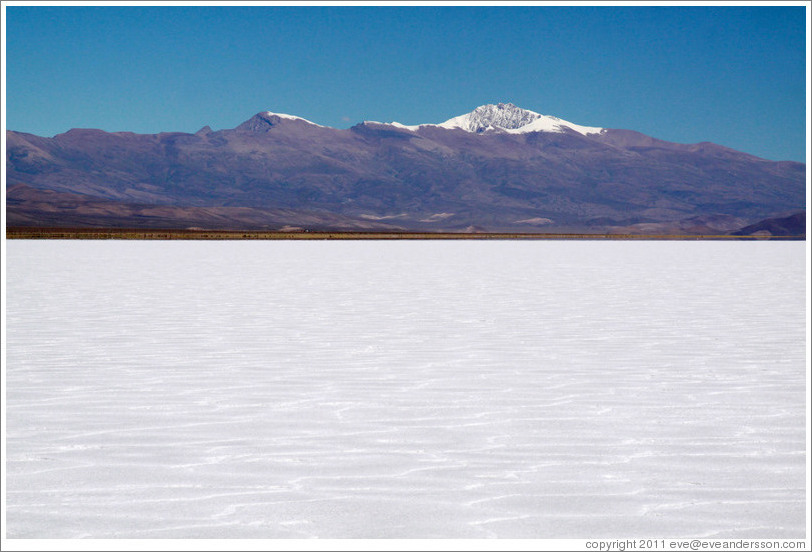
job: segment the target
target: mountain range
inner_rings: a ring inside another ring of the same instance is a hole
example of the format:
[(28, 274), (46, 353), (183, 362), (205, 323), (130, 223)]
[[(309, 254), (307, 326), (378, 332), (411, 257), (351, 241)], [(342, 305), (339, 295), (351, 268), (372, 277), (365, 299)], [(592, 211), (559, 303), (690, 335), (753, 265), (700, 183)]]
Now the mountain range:
[[(713, 143), (677, 144), (632, 131), (579, 125), (504, 103), (484, 105), (443, 123), (415, 125), (366, 121), (345, 130), (322, 126), (296, 116), (261, 111), (235, 128), (215, 131), (207, 126), (195, 133), (167, 132), (151, 135), (77, 128), (50, 138), (7, 130), (6, 190), (8, 226), (42, 226), (288, 230), (360, 230), (490, 232), (552, 232), (726, 234), (752, 227), (761, 232), (805, 232), (806, 164), (766, 160)], [(797, 222), (793, 225), (759, 223), (787, 218)]]

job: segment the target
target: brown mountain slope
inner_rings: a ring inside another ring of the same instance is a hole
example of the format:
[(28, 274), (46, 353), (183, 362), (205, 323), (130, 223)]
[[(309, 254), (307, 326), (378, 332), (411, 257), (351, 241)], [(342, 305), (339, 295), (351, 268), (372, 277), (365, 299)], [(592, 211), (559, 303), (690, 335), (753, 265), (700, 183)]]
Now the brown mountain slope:
[(708, 227), (690, 222), (705, 219), (736, 227), (805, 207), (805, 164), (769, 161), (713, 144), (673, 144), (621, 129), (586, 135), (570, 130), (514, 134), (503, 132), (475, 132), (431, 126), (410, 129), (375, 123), (364, 123), (343, 131), (263, 112), (232, 130), (144, 135), (77, 129), (49, 138), (7, 131), (7, 186), (25, 185), (38, 190), (74, 194), (74, 199), (44, 195), (27, 199), (19, 190), (7, 201), (8, 219), (33, 224), (128, 226), (134, 223), (151, 227), (158, 220), (173, 227), (202, 226), (268, 229), (279, 225), (334, 227), (395, 227), (413, 230), (461, 230), (473, 226), (489, 231), (610, 231), (619, 227), (654, 228), (663, 225), (691, 233)]

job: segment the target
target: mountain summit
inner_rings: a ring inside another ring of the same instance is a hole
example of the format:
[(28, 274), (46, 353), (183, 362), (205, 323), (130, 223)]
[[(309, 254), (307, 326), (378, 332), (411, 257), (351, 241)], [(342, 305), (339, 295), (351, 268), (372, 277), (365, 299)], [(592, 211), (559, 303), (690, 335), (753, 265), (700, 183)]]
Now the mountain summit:
[(499, 103), (479, 106), (469, 113), (454, 117), (440, 124), (405, 125), (395, 122), (390, 124), (397, 127), (415, 131), (422, 127), (438, 127), (448, 129), (460, 129), (470, 133), (499, 132), (518, 134), (534, 132), (554, 132), (558, 133), (572, 131), (583, 135), (604, 133), (605, 129), (598, 127), (591, 127), (575, 124), (553, 116), (543, 115), (536, 112), (521, 108), (511, 103)]
[(470, 132), (482, 132), (489, 129), (498, 128), (504, 130), (514, 130), (519, 129), (543, 117), (537, 113), (517, 107), (511, 103), (499, 103), (495, 104), (489, 104), (478, 107), (471, 112), (451, 119), (440, 126), (461, 128)]
[(553, 132), (564, 132), (567, 128), (582, 134), (594, 134), (602, 132), (604, 129), (597, 127), (588, 127), (574, 124), (556, 117), (544, 115), (518, 107), (511, 103), (499, 103), (497, 104), (489, 104), (478, 107), (471, 112), (451, 119), (437, 126), (447, 128), (460, 128), (469, 132), (479, 133), (492, 130), (500, 130), (513, 133), (521, 133), (542, 131)]
[(256, 114), (255, 116), (236, 127), (235, 130), (241, 131), (262, 132), (266, 132), (277, 125), (284, 120), (301, 122), (318, 127), (323, 127), (306, 119), (297, 116), (267, 111)]

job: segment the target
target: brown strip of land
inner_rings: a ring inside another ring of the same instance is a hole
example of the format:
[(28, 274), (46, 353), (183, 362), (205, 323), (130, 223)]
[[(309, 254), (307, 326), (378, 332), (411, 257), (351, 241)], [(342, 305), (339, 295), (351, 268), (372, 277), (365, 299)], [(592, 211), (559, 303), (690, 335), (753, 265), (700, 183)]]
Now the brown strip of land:
[(9, 227), (5, 229), (7, 239), (88, 239), (173, 240), (469, 240), (473, 239), (574, 240), (745, 240), (759, 239), (804, 240), (806, 235), (794, 236), (735, 236), (731, 235), (609, 234), (567, 233), (521, 233), (383, 232), (310, 231), (304, 232), (217, 230), (209, 230), (86, 228)]

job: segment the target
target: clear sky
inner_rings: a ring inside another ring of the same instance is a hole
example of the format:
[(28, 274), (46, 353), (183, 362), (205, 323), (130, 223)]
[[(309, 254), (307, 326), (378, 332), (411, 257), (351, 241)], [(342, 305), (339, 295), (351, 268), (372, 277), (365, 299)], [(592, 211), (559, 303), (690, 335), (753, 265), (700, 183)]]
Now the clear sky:
[(666, 140), (687, 143), (710, 141), (770, 159), (805, 161), (806, 17), (805, 6), (569, 6), (270, 6), (39, 6), (33, 4), (6, 7), (7, 129), (49, 136), (77, 127), (146, 133), (232, 128), (258, 112), (267, 110), (297, 115), (323, 125), (345, 128), (364, 120), (412, 124), (441, 122), (487, 103), (506, 102), (583, 125), (632, 129)]

